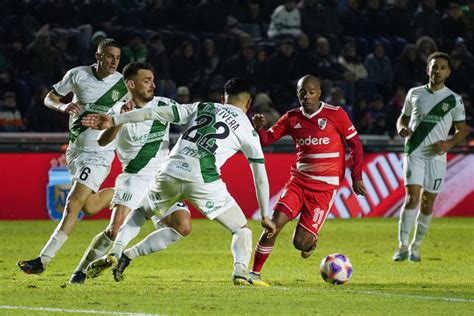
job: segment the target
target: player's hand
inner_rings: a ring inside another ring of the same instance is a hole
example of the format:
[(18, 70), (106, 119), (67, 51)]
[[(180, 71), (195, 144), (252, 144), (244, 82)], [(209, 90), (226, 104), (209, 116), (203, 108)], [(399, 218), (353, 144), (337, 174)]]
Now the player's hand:
[(98, 114), (90, 114), (82, 118), (81, 123), (84, 126), (89, 127), (93, 129), (97, 129), (102, 130), (114, 126), (114, 124), (111, 116), (104, 115)]
[(65, 104), (65, 105), (61, 107), (61, 111), (64, 113), (71, 115), (80, 115), (78, 114), (82, 113), (83, 109), (82, 105), (80, 103), (70, 102), (72, 103)]
[(408, 128), (404, 128), (406, 127), (403, 128), (398, 131), (399, 136), (403, 138), (408, 137), (412, 135), (412, 131)]
[(131, 100), (130, 100), (122, 105), (120, 114), (121, 113), (125, 113), (130, 111), (134, 109), (136, 105), (132, 98)]
[(264, 228), (267, 235), (267, 238), (271, 238), (275, 235), (276, 231), (276, 226), (274, 222), (267, 216), (266, 216), (261, 219), (261, 224), (263, 228)]
[(449, 142), (447, 141), (439, 141), (430, 146), (432, 147), (432, 151), (436, 154), (441, 155), (449, 151), (450, 147)]
[(253, 124), (256, 130), (262, 129), (266, 122), (266, 119), (264, 115), (262, 114), (255, 114), (252, 118)]
[(353, 191), (358, 195), (366, 196), (367, 195), (367, 191), (363, 182), (363, 180), (357, 180), (359, 181), (354, 181), (352, 187), (353, 187)]

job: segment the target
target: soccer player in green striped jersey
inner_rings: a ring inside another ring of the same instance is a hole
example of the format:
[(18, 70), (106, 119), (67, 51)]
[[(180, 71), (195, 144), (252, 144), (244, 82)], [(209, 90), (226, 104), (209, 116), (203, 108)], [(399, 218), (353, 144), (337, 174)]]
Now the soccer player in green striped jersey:
[[(121, 55), (121, 48), (119, 43), (112, 39), (108, 38), (100, 41), (95, 55), (97, 63), (89, 66), (82, 66), (71, 69), (66, 73), (61, 81), (53, 85), (52, 89), (45, 98), (44, 102), (47, 107), (70, 115), (69, 124), (69, 144), (67, 152), (67, 161), (73, 180), (72, 188), (67, 198), (62, 219), (37, 258), (30, 260), (22, 260), (17, 263), (21, 270), (28, 274), (38, 274), (43, 272), (46, 267), (63, 245), (73, 230), (79, 213), (82, 209), (87, 215), (91, 215), (108, 206), (114, 190), (109, 189), (98, 192), (99, 188), (109, 173), (114, 154), (114, 146), (100, 147), (97, 143), (97, 138), (99, 131), (84, 127), (80, 122), (82, 117), (91, 113), (106, 113), (121, 100), (126, 100), (127, 90), (122, 76), (117, 70)], [(61, 102), (62, 98), (71, 92), (73, 93), (73, 101), (66, 104)]]
[[(69, 282), (73, 284), (79, 284), (84, 283), (86, 276), (85, 272), (89, 263), (105, 254), (117, 234), (127, 215), (134, 209), (138, 208), (143, 194), (153, 181), (157, 171), (167, 158), (169, 151), (169, 123), (156, 120), (149, 120), (141, 122), (123, 124), (109, 128), (100, 134), (98, 141), (100, 146), (106, 146), (116, 139), (117, 151), (124, 172), (117, 177), (112, 201), (113, 209), (108, 227), (93, 238)], [(126, 251), (122, 256), (127, 265), (137, 256), (161, 250), (190, 233), (191, 229), (191, 219), (188, 207), (183, 202), (179, 201), (167, 210), (161, 222), (168, 226), (161, 227), (142, 242)], [(167, 105), (176, 105), (176, 101), (166, 98), (154, 96), (155, 85), (153, 68), (150, 64), (139, 62), (131, 62), (123, 68), (123, 75), (135, 109)], [(123, 269), (114, 270), (114, 276), (118, 282), (122, 279)], [(113, 111), (109, 114), (119, 114), (120, 112)], [(160, 219), (151, 218), (155, 221), (160, 221)]]
[(133, 211), (126, 219), (108, 255), (93, 262), (87, 268), (88, 276), (95, 277), (105, 268), (117, 266), (124, 248), (139, 232), (146, 219), (155, 214), (160, 215), (178, 200), (186, 199), (210, 220), (214, 219), (232, 233), (232, 241), (231, 248), (234, 259), (233, 282), (237, 285), (247, 285), (252, 283), (248, 278), (248, 267), (252, 250), (252, 234), (244, 214), (227, 189), (220, 176), (220, 168), (231, 156), (240, 150), (247, 157), (253, 175), (256, 193), (262, 219), (261, 223), (270, 237), (275, 233), (275, 225), (268, 217), (269, 186), (264, 163), (264, 158), (258, 135), (246, 115), (251, 102), (251, 86), (244, 80), (233, 78), (228, 81), (224, 88), (225, 92), (221, 99), (222, 103), (200, 102), (176, 106), (172, 104), (150, 108), (145, 108), (114, 116), (98, 115), (89, 115), (81, 121), (86, 126), (102, 129), (128, 122), (139, 122), (152, 119), (185, 124), (184, 130), (165, 164), (161, 166), (153, 184), (146, 192), (139, 208)]
[[(446, 153), (453, 147), (463, 141), (467, 134), (467, 128), (465, 122), (465, 110), (461, 97), (444, 85), (451, 72), (451, 58), (447, 53), (436, 52), (427, 57), (427, 73), (429, 77), (428, 84), (410, 89), (407, 94), (402, 112), (397, 121), (397, 130), (399, 135), (405, 139), (404, 158), (404, 172), (406, 192), (406, 197), (400, 213), (398, 233), (399, 245), (393, 257), (393, 261), (402, 261), (408, 259), (417, 263), (421, 260), (420, 245), (426, 234), (432, 218), (433, 207), (437, 194), (441, 189), (445, 177), (447, 160)], [(448, 132), (453, 124), (455, 132), (452, 138), (448, 139)], [(416, 226), (413, 238), (409, 245), (409, 236), (414, 225)], [(421, 198), (420, 213), (416, 213)]]

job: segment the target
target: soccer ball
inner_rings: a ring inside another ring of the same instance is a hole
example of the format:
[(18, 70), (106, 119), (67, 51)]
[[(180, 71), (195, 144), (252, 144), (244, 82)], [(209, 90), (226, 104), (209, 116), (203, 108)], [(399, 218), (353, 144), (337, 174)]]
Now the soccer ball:
[(327, 256), (322, 259), (320, 266), (320, 273), (323, 279), (328, 283), (333, 284), (340, 285), (346, 283), (350, 278), (352, 274), (352, 265), (349, 260), (345, 255), (339, 253), (335, 253)]

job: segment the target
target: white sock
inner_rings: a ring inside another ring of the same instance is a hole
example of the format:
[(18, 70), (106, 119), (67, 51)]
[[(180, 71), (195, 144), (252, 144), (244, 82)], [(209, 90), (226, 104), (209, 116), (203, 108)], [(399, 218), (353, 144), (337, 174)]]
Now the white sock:
[(140, 209), (133, 210), (127, 217), (121, 227), (116, 237), (112, 247), (109, 253), (115, 255), (116, 257), (120, 257), (124, 249), (128, 244), (132, 240), (138, 235), (142, 227), (147, 220), (145, 216)]
[(55, 230), (46, 244), (42, 250), (40, 254), (41, 261), (44, 267), (46, 267), (63, 245), (66, 241), (68, 239), (68, 235), (62, 231), (60, 230)]
[(399, 243), (399, 247), (407, 247), (408, 245), (409, 236), (413, 227), (415, 223), (416, 215), (416, 209), (409, 209), (403, 206), (400, 212), (398, 232)]
[(419, 248), (422, 240), (423, 240), (428, 230), (428, 228), (432, 220), (432, 214), (428, 215), (426, 215), (420, 212), (416, 220), (417, 225), (416, 226), (415, 232), (412, 243), (411, 242), (411, 247)]
[(240, 228), (233, 232), (231, 248), (232, 253), (234, 258), (234, 274), (247, 274), (252, 251), (252, 231), (247, 228)]
[(155, 231), (151, 233), (144, 239), (139, 243), (132, 247), (124, 251), (124, 253), (129, 259), (133, 259), (137, 257), (153, 253), (167, 248), (171, 244), (183, 238), (184, 237), (174, 229), (170, 227), (166, 227)]
[(113, 241), (107, 236), (105, 232), (101, 232), (94, 237), (88, 247), (75, 271), (81, 271), (85, 273), (86, 269), (90, 262), (94, 261), (94, 260), (103, 256)]

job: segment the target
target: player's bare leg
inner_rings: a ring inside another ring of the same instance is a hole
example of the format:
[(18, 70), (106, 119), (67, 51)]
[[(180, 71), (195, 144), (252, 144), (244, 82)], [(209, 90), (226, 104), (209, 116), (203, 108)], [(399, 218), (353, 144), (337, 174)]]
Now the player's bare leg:
[(97, 214), (102, 210), (110, 207), (110, 203), (112, 199), (114, 192), (114, 188), (104, 188), (98, 192), (90, 195), (85, 204), (83, 208), (84, 213), (91, 216)]
[(124, 251), (113, 271), (114, 279), (118, 282), (123, 280), (123, 275), (124, 271), (130, 264), (131, 260), (135, 259), (136, 257), (146, 255), (166, 249), (170, 245), (186, 236), (190, 234), (192, 229), (191, 216), (188, 210), (184, 209), (179, 209), (160, 220), (162, 226), (154, 232), (150, 233), (144, 240), (132, 247)]
[(429, 226), (432, 220), (432, 213), (433, 207), (437, 194), (428, 192), (424, 190), (422, 191), (420, 211), (416, 219), (416, 226), (414, 236), (412, 241), (409, 247), (409, 260), (415, 262), (421, 261), (420, 246), (422, 241), (426, 235)]
[(286, 214), (277, 210), (280, 207), (285, 207), (278, 204), (272, 216), (272, 220), (276, 226), (276, 231), (274, 235), (270, 238), (268, 238), (265, 230), (260, 237), (259, 241), (257, 243), (255, 250), (253, 267), (250, 273), (250, 277), (251, 281), (257, 283), (262, 282), (260, 273), (273, 248), (277, 237), (283, 228), (290, 220)]
[(400, 212), (398, 231), (398, 238), (399, 244), (397, 249), (394, 254), (392, 259), (395, 261), (403, 261), (407, 259), (409, 254), (408, 251), (408, 243), (410, 234), (413, 227), (415, 223), (416, 217), (416, 211), (419, 204), (421, 191), (422, 186), (418, 185), (406, 185), (405, 190), (406, 191), (404, 203)]
[[(127, 216), (131, 211), (131, 209), (124, 205), (117, 205), (113, 208), (109, 224), (106, 229), (95, 236), (92, 240), (71, 277), (69, 281), (70, 284), (80, 284), (85, 283), (87, 266), (93, 261), (105, 255), (110, 246), (115, 239), (122, 224)], [(108, 192), (104, 192), (103, 197), (106, 195), (109, 196)], [(109, 200), (107, 205), (111, 204)]]
[(31, 274), (38, 274), (43, 272), (46, 267), (66, 241), (68, 237), (72, 232), (77, 221), (78, 215), (88, 198), (92, 194), (92, 190), (86, 186), (74, 180), (72, 188), (67, 198), (62, 219), (59, 223), (48, 241), (42, 250), (39, 257), (31, 260), (18, 261), (17, 264), (24, 273)]
[(316, 248), (317, 242), (317, 236), (309, 232), (303, 228), (299, 224), (295, 230), (293, 238), (293, 244), (296, 249), (301, 250), (301, 257), (305, 259), (310, 257), (313, 253)]

